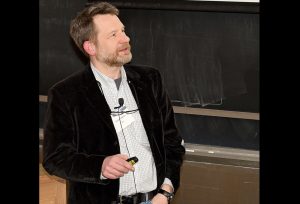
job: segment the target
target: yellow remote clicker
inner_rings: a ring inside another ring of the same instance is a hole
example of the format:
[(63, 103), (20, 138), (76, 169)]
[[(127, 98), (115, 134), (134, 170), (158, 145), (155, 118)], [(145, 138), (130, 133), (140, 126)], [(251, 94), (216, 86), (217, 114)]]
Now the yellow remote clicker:
[(127, 161), (133, 166), (136, 162), (137, 163), (138, 162), (138, 158), (136, 157), (132, 157), (126, 160)]

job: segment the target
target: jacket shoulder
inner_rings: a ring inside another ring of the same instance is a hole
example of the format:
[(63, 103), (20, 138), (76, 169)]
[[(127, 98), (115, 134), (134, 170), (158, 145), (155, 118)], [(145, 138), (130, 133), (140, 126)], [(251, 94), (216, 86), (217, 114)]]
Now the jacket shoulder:
[(82, 80), (85, 74), (86, 70), (80, 70), (57, 82), (49, 88), (49, 91), (57, 91), (63, 94), (71, 93), (79, 89), (81, 85)]
[(148, 74), (155, 73), (159, 72), (158, 69), (151, 66), (145, 65), (129, 64), (131, 65), (124, 65), (125, 69), (129, 71), (133, 71), (137, 72), (141, 74)]
[(128, 65), (124, 65), (124, 67), (126, 71), (126, 73), (130, 73), (132, 75), (136, 77), (140, 77), (145, 80), (155, 78), (159, 75), (160, 77), (160, 73), (158, 69), (151, 66), (145, 65), (139, 65), (132, 64)]

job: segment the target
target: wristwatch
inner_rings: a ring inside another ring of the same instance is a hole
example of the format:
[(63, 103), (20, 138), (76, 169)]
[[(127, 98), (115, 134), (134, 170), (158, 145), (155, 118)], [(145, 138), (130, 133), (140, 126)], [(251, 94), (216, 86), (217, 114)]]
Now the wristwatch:
[(169, 204), (170, 202), (174, 196), (174, 193), (169, 193), (171, 192), (165, 191), (165, 190), (160, 188), (158, 191), (158, 193), (162, 194), (167, 197), (168, 201)]

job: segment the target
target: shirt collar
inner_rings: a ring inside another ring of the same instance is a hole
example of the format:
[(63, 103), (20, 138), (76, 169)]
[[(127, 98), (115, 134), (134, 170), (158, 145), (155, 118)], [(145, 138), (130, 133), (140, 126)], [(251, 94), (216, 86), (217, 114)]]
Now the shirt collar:
[[(114, 79), (112, 79), (105, 75), (95, 67), (92, 63), (91, 61), (90, 64), (90, 65), (94, 75), (97, 81), (101, 83), (103, 86), (104, 84), (107, 85), (113, 83), (114, 85)], [(123, 80), (125, 81), (127, 80), (127, 76), (123, 65), (121, 68), (121, 77), (123, 82)]]

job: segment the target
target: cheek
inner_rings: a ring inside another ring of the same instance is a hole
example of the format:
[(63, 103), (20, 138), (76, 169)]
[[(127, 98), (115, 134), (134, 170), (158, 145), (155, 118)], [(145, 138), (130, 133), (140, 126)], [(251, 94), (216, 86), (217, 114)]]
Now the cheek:
[(105, 44), (105, 45), (101, 47), (104, 52), (113, 53), (117, 52), (117, 50), (118, 50), (116, 45), (113, 43), (109, 44)]
[(111, 41), (109, 40), (99, 40), (98, 43), (97, 50), (98, 54), (103, 55), (118, 55), (119, 51), (118, 53), (118, 43), (112, 40)]

